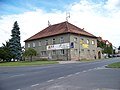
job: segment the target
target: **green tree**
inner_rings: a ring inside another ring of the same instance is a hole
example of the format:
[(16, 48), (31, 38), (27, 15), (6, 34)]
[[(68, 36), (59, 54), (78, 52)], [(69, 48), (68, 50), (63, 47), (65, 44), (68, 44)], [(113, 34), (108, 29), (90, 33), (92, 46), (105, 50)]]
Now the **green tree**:
[(8, 61), (6, 62), (10, 61), (11, 61), (11, 60), (14, 56), (11, 52), (9, 46), (9, 42), (5, 42), (7, 43), (2, 45), (4, 46), (0, 47), (0, 58), (4, 61)]
[(102, 50), (102, 53), (106, 53), (110, 55), (111, 54), (113, 53), (113, 49), (112, 44), (108, 45), (105, 43), (101, 41), (97, 41), (97, 46), (101, 48), (102, 48), (103, 52)]
[(21, 48), (20, 37), (20, 33), (19, 29), (20, 29), (18, 25), (17, 21), (15, 21), (13, 28), (11, 31), (12, 35), (11, 34), (11, 39), (9, 41), (10, 45), (10, 49), (11, 53), (14, 55), (14, 59), (13, 57), (14, 61), (15, 59), (20, 60), (21, 58), (22, 49)]
[(37, 55), (37, 51), (31, 48), (28, 48), (28, 50), (27, 48), (23, 54), (23, 56), (28, 57), (30, 57), (30, 61), (32, 61), (32, 57)]

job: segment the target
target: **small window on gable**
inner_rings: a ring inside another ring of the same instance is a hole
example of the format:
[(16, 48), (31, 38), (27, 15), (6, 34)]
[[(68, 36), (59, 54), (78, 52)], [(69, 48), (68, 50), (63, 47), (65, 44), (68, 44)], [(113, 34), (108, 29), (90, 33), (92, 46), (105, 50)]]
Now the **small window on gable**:
[(30, 43), (28, 43), (28, 48), (30, 48)]
[(35, 47), (35, 43), (33, 43), (33, 47)]
[(39, 41), (39, 46), (41, 46), (41, 41)]

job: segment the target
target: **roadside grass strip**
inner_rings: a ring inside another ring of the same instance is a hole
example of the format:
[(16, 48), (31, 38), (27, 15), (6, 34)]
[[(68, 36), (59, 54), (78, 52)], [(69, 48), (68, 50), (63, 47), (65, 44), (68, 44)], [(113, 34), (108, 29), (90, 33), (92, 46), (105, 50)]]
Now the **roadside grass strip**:
[(120, 68), (120, 62), (115, 62), (117, 63), (113, 63), (106, 66), (108, 68)]
[(39, 65), (52, 64), (58, 64), (58, 62), (54, 61), (31, 61), (33, 62), (27, 61), (19, 61), (15, 62), (0, 62), (0, 66), (26, 66)]

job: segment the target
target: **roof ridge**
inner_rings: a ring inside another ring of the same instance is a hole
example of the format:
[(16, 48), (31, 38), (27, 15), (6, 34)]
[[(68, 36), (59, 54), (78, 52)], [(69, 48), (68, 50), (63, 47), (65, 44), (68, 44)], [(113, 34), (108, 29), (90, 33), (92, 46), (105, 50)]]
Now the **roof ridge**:
[(69, 32), (69, 30), (70, 30), (68, 25), (68, 21), (66, 21), (65, 24), (66, 24), (67, 32)]
[(44, 29), (43, 29), (37, 33), (26, 40), (24, 41), (29, 41), (33, 40), (47, 37), (60, 34), (69, 33), (73, 33), (83, 35), (93, 37), (97, 37), (92, 34), (86, 31), (85, 30), (78, 27), (72, 24), (67, 21), (65, 21), (60, 23), (54, 24), (52, 25), (47, 27)]

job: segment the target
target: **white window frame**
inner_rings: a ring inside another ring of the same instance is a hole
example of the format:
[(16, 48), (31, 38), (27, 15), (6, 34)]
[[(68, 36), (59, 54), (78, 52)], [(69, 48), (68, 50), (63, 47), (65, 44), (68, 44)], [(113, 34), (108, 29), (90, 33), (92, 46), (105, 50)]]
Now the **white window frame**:
[(87, 40), (87, 44), (90, 44), (90, 40), (88, 38)]
[(28, 48), (30, 48), (30, 43), (26, 44), (28, 45)]
[(92, 45), (95, 45), (95, 41), (93, 39), (92, 41)]
[(35, 47), (35, 43), (33, 41), (33, 47)]
[(52, 40), (53, 45), (54, 43), (55, 45), (55, 41), (56, 41), (54, 37)]
[(61, 55), (64, 55), (65, 54), (65, 50), (63, 48), (61, 51)]
[(56, 55), (56, 50), (53, 50), (52, 53), (54, 55)]
[(48, 45), (48, 40), (46, 40), (45, 43), (45, 45)]
[(41, 46), (41, 41), (39, 41), (39, 46)]
[(47, 52), (45, 51), (41, 51), (41, 55), (44, 56), (48, 55), (47, 54)]
[(60, 37), (60, 43), (64, 43), (64, 37)]

